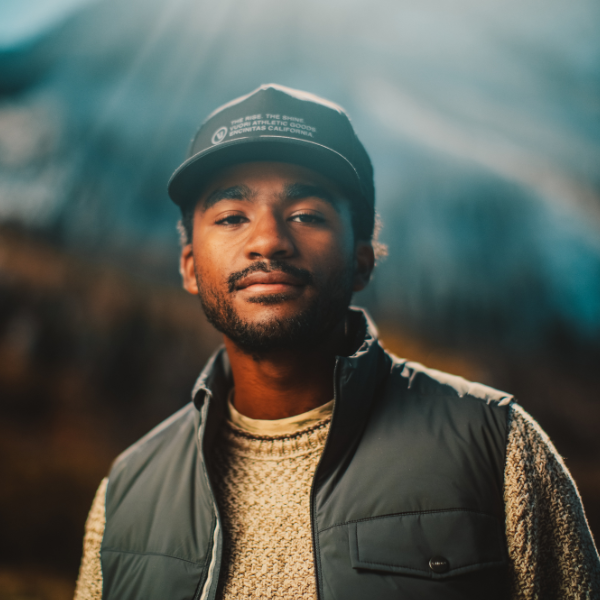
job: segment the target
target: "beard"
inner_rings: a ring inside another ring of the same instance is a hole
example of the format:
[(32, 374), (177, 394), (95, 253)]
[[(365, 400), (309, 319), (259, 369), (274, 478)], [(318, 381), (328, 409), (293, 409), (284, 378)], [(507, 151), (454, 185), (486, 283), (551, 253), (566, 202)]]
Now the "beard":
[[(245, 352), (256, 357), (268, 352), (289, 348), (300, 349), (310, 349), (328, 337), (345, 316), (352, 297), (353, 272), (351, 266), (337, 272), (326, 281), (318, 286), (317, 293), (306, 307), (296, 314), (288, 317), (279, 317), (275, 315), (259, 322), (254, 322), (243, 319), (234, 308), (232, 297), (236, 290), (235, 283), (255, 271), (281, 271), (296, 277), (306, 285), (316, 286), (314, 278), (310, 272), (293, 266), (284, 261), (272, 260), (267, 263), (262, 261), (254, 263), (241, 272), (232, 273), (227, 280), (228, 288), (227, 293), (203, 286), (201, 272), (196, 274), (201, 304), (208, 321), (219, 331), (230, 339)], [(289, 298), (284, 292), (280, 294), (266, 294), (248, 298), (247, 302), (265, 305), (275, 305), (286, 302)]]

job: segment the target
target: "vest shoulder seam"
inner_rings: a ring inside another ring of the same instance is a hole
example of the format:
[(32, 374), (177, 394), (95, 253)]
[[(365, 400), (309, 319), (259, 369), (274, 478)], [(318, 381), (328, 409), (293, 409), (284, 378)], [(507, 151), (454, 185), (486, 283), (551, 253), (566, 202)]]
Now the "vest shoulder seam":
[(160, 443), (164, 437), (172, 427), (179, 425), (184, 421), (193, 417), (194, 405), (190, 402), (163, 421), (125, 450), (114, 460), (111, 471), (116, 467), (125, 463), (129, 458), (142, 452), (150, 445)]
[(423, 385), (419, 385), (418, 393), (424, 397), (468, 398), (474, 400), (478, 400), (487, 404), (503, 407), (515, 398), (512, 395), (502, 390), (497, 389), (485, 384), (468, 380), (462, 377), (431, 368), (414, 361), (402, 359), (390, 354), (392, 358), (391, 374), (402, 378), (408, 382), (408, 389), (412, 388), (415, 380), (424, 378), (432, 384), (432, 386), (446, 389), (431, 390), (423, 389)]
[(448, 393), (440, 392), (436, 392), (428, 393), (419, 391), (419, 395), (424, 398), (431, 399), (463, 400), (476, 401), (487, 406), (504, 409), (515, 400), (508, 394), (501, 398), (492, 398), (494, 397), (483, 398), (469, 393), (461, 394), (457, 391)]

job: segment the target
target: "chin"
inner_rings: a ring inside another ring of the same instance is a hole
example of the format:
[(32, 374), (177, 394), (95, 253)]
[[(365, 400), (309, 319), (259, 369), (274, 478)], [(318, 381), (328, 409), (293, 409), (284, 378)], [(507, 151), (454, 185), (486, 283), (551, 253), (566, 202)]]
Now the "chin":
[(206, 316), (210, 323), (245, 352), (257, 356), (263, 353), (288, 348), (299, 350), (309, 348), (322, 342), (344, 317), (352, 295), (351, 287), (348, 282), (337, 279), (331, 281), (324, 289), (308, 291), (305, 287), (300, 294), (296, 293), (232, 294), (217, 294), (210, 290), (201, 288), (199, 296)]
[(311, 309), (310, 303), (304, 302), (300, 302), (298, 298), (291, 298), (287, 297), (283, 294), (271, 294), (253, 297), (246, 300), (243, 306), (237, 308), (236, 312), (238, 319), (250, 325), (263, 326), (272, 326), (281, 321), (286, 321), (300, 319)]

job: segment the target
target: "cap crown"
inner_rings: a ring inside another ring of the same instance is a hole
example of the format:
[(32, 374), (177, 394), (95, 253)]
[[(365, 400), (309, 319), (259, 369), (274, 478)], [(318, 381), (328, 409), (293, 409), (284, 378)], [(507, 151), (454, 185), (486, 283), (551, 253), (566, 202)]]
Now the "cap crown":
[(197, 197), (203, 180), (216, 169), (227, 165), (258, 160), (273, 160), (303, 165), (316, 170), (336, 181), (351, 197), (362, 200), (374, 214), (374, 190), (372, 165), (366, 151), (356, 135), (347, 114), (336, 104), (309, 93), (274, 84), (266, 84), (247, 95), (232, 101), (215, 110), (204, 122), (193, 139), (186, 161), (176, 170), (169, 183), (169, 194), (176, 203), (181, 205)]

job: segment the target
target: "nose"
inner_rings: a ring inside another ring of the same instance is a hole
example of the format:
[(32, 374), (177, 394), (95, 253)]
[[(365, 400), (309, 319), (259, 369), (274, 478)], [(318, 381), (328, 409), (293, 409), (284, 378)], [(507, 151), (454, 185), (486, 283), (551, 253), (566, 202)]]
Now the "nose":
[(291, 234), (282, 218), (269, 209), (257, 217), (248, 237), (245, 248), (246, 255), (251, 259), (276, 259), (289, 258), (295, 254), (296, 250)]

